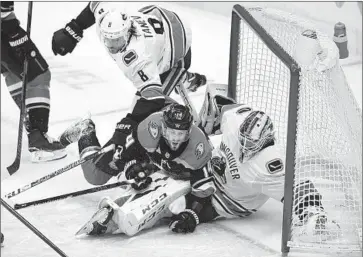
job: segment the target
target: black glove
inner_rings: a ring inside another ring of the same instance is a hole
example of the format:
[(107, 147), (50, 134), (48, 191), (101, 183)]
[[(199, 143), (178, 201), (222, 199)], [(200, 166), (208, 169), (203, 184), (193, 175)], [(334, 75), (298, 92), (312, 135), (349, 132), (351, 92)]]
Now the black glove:
[(83, 31), (73, 18), (73, 20), (72, 21), (68, 23), (65, 27), (55, 32), (54, 32), (52, 40), (52, 48), (53, 52), (55, 55), (59, 54), (62, 56), (72, 52), (76, 46), (78, 42), (82, 39), (83, 35)]
[(29, 58), (37, 56), (36, 55), (35, 47), (34, 45), (31, 41), (26, 31), (19, 26), (19, 21), (15, 19), (8, 21), (7, 30), (8, 34), (7, 35), (10, 47), (13, 49), (13, 52), (21, 63), (25, 60), (25, 57)]
[(176, 215), (171, 218), (172, 220), (169, 225), (169, 227), (173, 232), (180, 233), (189, 233), (194, 232), (195, 228), (199, 224), (199, 220), (198, 216), (194, 211), (190, 209), (187, 209)]
[[(186, 90), (189, 92), (196, 92), (198, 88), (206, 84), (207, 82), (206, 76), (198, 73), (193, 73), (187, 72), (187, 77), (185, 83), (184, 81), (184, 86), (187, 85)], [(175, 87), (175, 93), (180, 94), (178, 87)]]
[(139, 162), (135, 160), (133, 160), (126, 163), (124, 170), (126, 179), (134, 179), (136, 183), (133, 183), (131, 186), (136, 190), (140, 190), (144, 189), (148, 186), (149, 186), (152, 181), (151, 177), (148, 176), (157, 171), (157, 167), (153, 164), (148, 162)]
[(132, 119), (128, 114), (126, 117), (122, 119), (119, 123), (117, 123), (114, 134), (113, 135), (111, 141), (116, 145), (124, 146), (128, 147), (126, 144), (126, 140), (127, 138), (137, 126), (137, 122)]

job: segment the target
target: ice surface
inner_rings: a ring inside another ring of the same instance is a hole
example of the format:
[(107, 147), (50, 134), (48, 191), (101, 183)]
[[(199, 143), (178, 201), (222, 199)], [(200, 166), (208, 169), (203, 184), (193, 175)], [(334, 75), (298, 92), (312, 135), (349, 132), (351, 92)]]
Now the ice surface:
[[(200, 225), (194, 234), (187, 235), (178, 235), (170, 232), (165, 224), (131, 238), (121, 235), (107, 236), (100, 238), (75, 238), (74, 234), (94, 212), (100, 197), (106, 195), (115, 196), (123, 193), (119, 188), (24, 209), (18, 211), (49, 238), (69, 256), (199, 256), (280, 256), (282, 212), (282, 204), (274, 201), (268, 201), (262, 209), (247, 219), (219, 221), (212, 224)], [(51, 51), (51, 37), (53, 32), (61, 27), (78, 13), (87, 3), (35, 2), (32, 29), (32, 37), (48, 61), (52, 72), (50, 135), (58, 135), (75, 119), (90, 111), (96, 124), (97, 134), (101, 143), (105, 143), (112, 134), (115, 124), (126, 112), (131, 103), (135, 91), (101, 47), (93, 28), (84, 33), (84, 37), (72, 55), (61, 57), (54, 57)], [(190, 21), (193, 32), (193, 62), (190, 70), (205, 74), (208, 78), (221, 82), (227, 82), (229, 47), (230, 18), (197, 10), (170, 3), (158, 3), (176, 11)], [(70, 146), (67, 158), (54, 162), (43, 164), (31, 164), (26, 141), (24, 138), (21, 169), (10, 178), (5, 167), (13, 161), (16, 150), (16, 142), (19, 114), (7, 91), (2, 77), (1, 92), (1, 195), (5, 194), (56, 170), (78, 159), (77, 145)], [(36, 256), (57, 256), (57, 254), (7, 211), (1, 207), (1, 230), (5, 235), (5, 246), (1, 248), (1, 255), (9, 257)], [(11, 199), (19, 203), (53, 196), (91, 187), (83, 178), (81, 169), (77, 167), (32, 189)], [(346, 74), (359, 103), (362, 107), (362, 64), (344, 67)], [(26, 23), (26, 3), (16, 3), (17, 14), (24, 27)], [(203, 90), (190, 94), (193, 101), (198, 109), (203, 101)], [(127, 3), (126, 7), (131, 9), (144, 3)], [(302, 256), (296, 252), (289, 256)], [(204, 46), (207, 41), (210, 47)], [(314, 256), (310, 253), (304, 256)]]

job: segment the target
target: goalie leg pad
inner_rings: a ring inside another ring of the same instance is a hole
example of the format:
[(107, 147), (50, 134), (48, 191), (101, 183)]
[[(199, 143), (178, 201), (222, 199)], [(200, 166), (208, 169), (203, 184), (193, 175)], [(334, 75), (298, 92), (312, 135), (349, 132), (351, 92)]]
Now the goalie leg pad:
[(124, 233), (129, 236), (132, 236), (138, 233), (139, 231), (153, 227), (160, 219), (171, 216), (170, 210), (168, 208), (170, 204), (180, 197), (189, 193), (191, 189), (189, 181), (184, 181), (174, 180), (169, 177), (156, 173), (151, 176), (153, 181), (148, 188), (138, 192), (133, 191), (133, 195), (118, 209), (113, 218), (113, 220), (117, 223), (119, 228), (114, 234), (119, 233)]

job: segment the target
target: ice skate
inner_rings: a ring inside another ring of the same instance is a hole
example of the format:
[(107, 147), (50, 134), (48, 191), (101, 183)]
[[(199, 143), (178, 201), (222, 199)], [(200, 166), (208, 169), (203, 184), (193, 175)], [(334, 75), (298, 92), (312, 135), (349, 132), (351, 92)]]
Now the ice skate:
[(97, 211), (92, 217), (75, 235), (78, 236), (86, 234), (89, 235), (101, 235), (106, 233), (107, 229), (107, 225), (110, 221), (112, 218), (114, 211), (111, 207), (103, 207)]
[(64, 146), (68, 146), (68, 145), (78, 141), (81, 137), (83, 135), (85, 135), (95, 131), (95, 125), (93, 121), (91, 119), (89, 113), (87, 116), (79, 120), (74, 123), (63, 132), (59, 139), (60, 143)]
[(105, 197), (100, 200), (98, 207), (99, 209), (92, 217), (75, 235), (78, 236), (86, 234), (89, 235), (100, 235), (104, 234), (108, 232), (112, 233), (114, 231), (118, 229), (118, 227), (112, 219), (115, 212), (119, 207), (110, 197)]
[(299, 241), (310, 242), (333, 241), (339, 238), (341, 234), (340, 227), (336, 221), (328, 219), (327, 214), (322, 208), (313, 206), (311, 206), (306, 208), (304, 212), (304, 219), (301, 223), (301, 234), (299, 237)]
[(28, 148), (31, 155), (31, 161), (36, 163), (40, 162), (44, 162), (48, 161), (61, 159), (67, 156), (64, 146), (58, 141), (50, 137), (45, 133), (38, 130), (33, 130), (28, 132)]

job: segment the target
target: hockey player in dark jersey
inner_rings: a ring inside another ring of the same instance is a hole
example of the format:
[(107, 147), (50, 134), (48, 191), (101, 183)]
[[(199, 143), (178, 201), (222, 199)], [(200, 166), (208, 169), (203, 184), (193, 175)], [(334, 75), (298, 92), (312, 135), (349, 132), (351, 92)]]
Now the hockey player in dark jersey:
[(2, 1), (1, 4), (1, 74), (4, 76), (6, 84), (11, 95), (16, 104), (20, 109), (22, 96), (22, 84), (24, 64), (25, 58), (28, 58), (28, 64), (25, 106), (27, 114), (25, 125), (28, 136), (28, 143), (32, 161), (37, 162), (46, 161), (63, 158), (67, 155), (63, 147), (59, 142), (51, 138), (47, 135), (48, 129), (50, 106), (50, 94), (49, 90), (51, 74), (47, 63), (33, 42), (21, 26), (19, 21), (16, 17), (14, 11), (14, 5), (13, 1), (6, 2)]
[[(134, 130), (129, 130), (131, 126), (126, 122), (121, 121), (117, 125), (115, 134), (108, 144), (113, 143), (116, 150), (110, 155), (95, 159), (82, 164), (83, 173), (87, 181), (95, 185), (105, 184), (111, 177), (123, 175), (127, 179), (133, 179), (137, 182), (131, 185), (136, 190), (146, 190), (154, 193), (150, 195), (146, 192), (141, 193), (142, 197), (129, 197), (125, 200), (118, 200), (104, 199), (100, 205), (100, 209), (84, 228), (84, 232), (88, 234), (98, 234), (112, 231), (114, 233), (122, 232), (132, 236), (142, 229), (149, 227), (158, 219), (168, 216), (168, 212), (157, 212), (149, 220), (142, 210), (151, 204), (153, 209), (168, 207), (173, 202), (190, 191), (192, 196), (201, 199), (213, 193), (214, 189), (212, 178), (207, 176), (208, 171), (207, 166), (211, 157), (212, 149), (204, 132), (193, 123), (193, 118), (188, 107), (173, 102), (160, 111), (152, 114), (138, 124)], [(90, 119), (86, 119), (67, 130), (62, 137), (67, 137), (69, 142), (78, 142), (81, 158), (100, 150), (100, 145), (96, 137), (94, 124)], [(156, 200), (150, 197), (160, 191), (161, 195), (166, 194), (162, 199)], [(183, 212), (185, 216), (196, 215), (189, 209)], [(125, 131), (129, 131), (128, 137), (121, 136)], [(151, 224), (145, 225), (146, 219)], [(136, 203), (129, 199), (135, 199)], [(130, 218), (133, 222), (131, 227)]]

